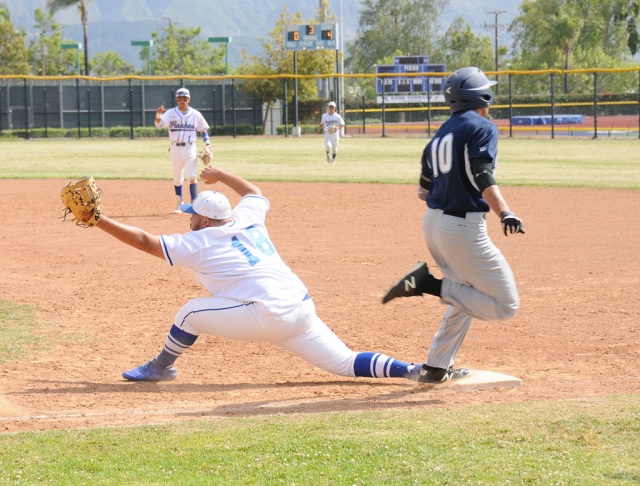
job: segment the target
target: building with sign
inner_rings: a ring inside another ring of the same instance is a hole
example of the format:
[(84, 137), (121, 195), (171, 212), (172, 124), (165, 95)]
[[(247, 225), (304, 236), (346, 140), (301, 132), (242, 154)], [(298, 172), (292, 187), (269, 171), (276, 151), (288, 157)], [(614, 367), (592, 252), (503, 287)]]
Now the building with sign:
[(386, 103), (398, 103), (425, 102), (430, 101), (435, 102), (444, 101), (443, 89), (445, 76), (429, 76), (429, 73), (446, 73), (446, 66), (442, 64), (430, 64), (428, 56), (421, 55), (419, 56), (395, 56), (393, 65), (376, 65), (376, 74), (395, 74), (399, 76), (388, 76), (376, 78), (376, 91), (378, 95), (378, 103), (382, 103), (382, 94), (384, 93)]

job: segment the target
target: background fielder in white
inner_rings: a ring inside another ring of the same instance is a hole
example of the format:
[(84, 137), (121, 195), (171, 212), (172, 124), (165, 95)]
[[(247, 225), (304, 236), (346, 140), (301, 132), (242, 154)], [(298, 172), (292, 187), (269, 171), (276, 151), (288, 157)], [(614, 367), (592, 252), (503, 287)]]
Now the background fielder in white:
[(171, 145), (170, 150), (170, 156), (173, 172), (173, 179), (176, 202), (175, 213), (180, 213), (180, 206), (183, 202), (182, 189), (185, 170), (189, 184), (190, 196), (192, 203), (196, 198), (198, 193), (197, 176), (197, 155), (196, 140), (199, 132), (206, 145), (210, 145), (208, 132), (209, 126), (203, 116), (199, 111), (189, 107), (190, 93), (187, 88), (180, 88), (176, 92), (177, 107), (167, 110), (161, 105), (156, 111), (155, 126), (159, 128), (168, 127)]
[(340, 130), (345, 127), (345, 123), (343, 119), (336, 111), (336, 103), (332, 101), (328, 105), (328, 112), (322, 115), (321, 121), (316, 133), (320, 132), (323, 128), (324, 130), (326, 158), (329, 164), (334, 165), (337, 154), (340, 137)]
[(192, 214), (189, 233), (155, 237), (141, 229), (119, 223), (105, 216), (101, 217), (97, 227), (127, 244), (163, 259), (171, 266), (186, 266), (212, 296), (190, 300), (178, 311), (161, 353), (145, 364), (122, 373), (125, 378), (134, 381), (169, 381), (178, 375), (172, 363), (194, 344), (200, 334), (213, 334), (227, 339), (268, 342), (286, 349), (316, 366), (341, 376), (388, 377), (408, 378), (414, 367), (379, 353), (352, 351), (328, 328), (316, 314), (314, 305), (301, 281), (281, 259), (270, 240), (264, 221), (270, 204), (254, 184), (214, 167), (208, 167), (200, 174), (207, 184), (222, 182), (244, 198), (232, 211), (227, 197), (217, 192), (204, 190), (192, 205), (183, 205), (182, 210)]

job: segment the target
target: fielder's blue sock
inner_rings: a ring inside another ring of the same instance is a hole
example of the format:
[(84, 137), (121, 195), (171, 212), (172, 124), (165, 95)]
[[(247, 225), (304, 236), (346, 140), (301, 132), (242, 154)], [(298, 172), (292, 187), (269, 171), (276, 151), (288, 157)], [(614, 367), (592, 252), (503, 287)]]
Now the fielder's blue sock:
[(162, 351), (160, 353), (155, 359), (161, 366), (167, 368), (173, 364), (182, 354), (194, 344), (198, 337), (198, 336), (183, 331), (174, 324), (171, 329)]
[(181, 200), (182, 198), (182, 186), (175, 186), (174, 184), (174, 188), (176, 196), (180, 197)]
[(354, 371), (356, 376), (379, 378), (386, 378), (393, 377), (404, 378), (408, 371), (409, 364), (396, 360), (383, 354), (370, 352), (361, 352), (356, 356), (354, 364)]
[(333, 154), (332, 156), (335, 161), (337, 154)]
[(197, 197), (198, 193), (198, 184), (196, 183), (192, 183), (194, 184), (190, 184), (189, 189), (190, 191), (191, 203), (193, 203)]

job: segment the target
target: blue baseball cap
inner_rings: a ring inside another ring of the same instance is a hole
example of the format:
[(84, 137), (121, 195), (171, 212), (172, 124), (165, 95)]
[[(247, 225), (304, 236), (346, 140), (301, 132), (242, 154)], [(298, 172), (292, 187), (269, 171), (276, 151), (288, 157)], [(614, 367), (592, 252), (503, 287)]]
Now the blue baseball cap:
[(211, 191), (202, 191), (197, 197), (195, 201), (191, 204), (182, 204), (180, 208), (183, 212), (191, 214), (197, 214), (215, 220), (223, 220), (231, 217), (231, 205), (227, 197), (219, 192)]

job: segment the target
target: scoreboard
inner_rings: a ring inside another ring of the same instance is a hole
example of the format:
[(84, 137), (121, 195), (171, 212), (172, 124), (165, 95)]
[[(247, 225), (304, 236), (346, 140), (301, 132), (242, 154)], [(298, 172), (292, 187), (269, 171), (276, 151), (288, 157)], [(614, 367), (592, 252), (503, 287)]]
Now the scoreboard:
[(307, 25), (287, 25), (285, 31), (285, 50), (290, 51), (298, 51), (324, 49), (339, 50), (338, 35), (338, 24), (309, 24)]
[[(444, 82), (446, 78), (442, 76), (435, 76), (429, 77), (427, 73), (442, 73), (446, 72), (446, 66), (443, 64), (429, 64), (429, 60), (428, 56), (420, 55), (422, 56), (398, 56), (394, 57), (394, 64), (390, 65), (376, 65), (376, 74), (398, 74), (398, 76), (380, 78), (376, 78), (376, 88), (377, 94), (394, 95), (409, 95), (413, 93), (425, 94), (430, 92), (433, 94), (438, 94), (443, 92)], [(410, 77), (402, 75), (408, 73), (425, 73), (424, 77), (419, 75)]]

